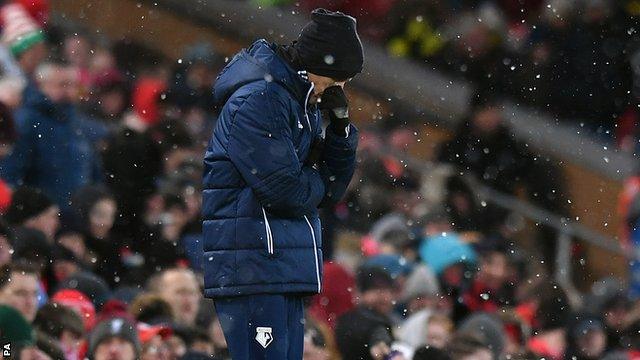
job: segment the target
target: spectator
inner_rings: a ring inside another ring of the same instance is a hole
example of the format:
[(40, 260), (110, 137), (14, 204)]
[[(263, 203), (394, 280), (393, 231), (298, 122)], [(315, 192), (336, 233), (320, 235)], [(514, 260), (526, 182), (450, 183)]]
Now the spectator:
[(113, 237), (111, 233), (117, 212), (117, 205), (113, 196), (106, 189), (96, 186), (89, 186), (78, 190), (72, 197), (71, 206), (73, 213), (71, 221), (75, 222), (75, 227), (81, 231), (85, 246), (90, 255), (92, 266), (96, 274), (105, 280), (110, 286), (114, 286), (118, 283), (124, 281), (126, 275), (123, 262), (127, 260), (121, 255), (126, 245)]
[(513, 139), (507, 126), (503, 123), (502, 112), (498, 99), (489, 94), (476, 94), (473, 99), (470, 119), (461, 123), (453, 139), (442, 146), (438, 156), (439, 160), (457, 165), (463, 173), (470, 173), (497, 189), (505, 192), (512, 193), (517, 182), (524, 178), (524, 169), (528, 169), (527, 163), (533, 158), (523, 147)]
[(34, 320), (37, 312), (39, 288), (39, 276), (37, 270), (33, 267), (27, 264), (18, 262), (3, 266), (0, 270), (0, 304), (8, 305), (17, 309), (26, 320), (30, 322)]
[(143, 360), (169, 360), (171, 355), (169, 346), (167, 341), (172, 334), (171, 329), (162, 325), (153, 326), (143, 323), (139, 323), (137, 326), (137, 330), (141, 344), (141, 353), (140, 358)]
[(62, 50), (64, 58), (77, 73), (78, 80), (81, 90), (81, 95), (86, 95), (89, 89), (91, 78), (89, 68), (91, 57), (90, 58), (91, 44), (89, 40), (82, 31), (78, 31), (65, 37)]
[(425, 310), (430, 311), (438, 308), (440, 289), (438, 281), (435, 275), (431, 269), (425, 265), (418, 265), (414, 267), (405, 284), (401, 296), (401, 300), (404, 304), (408, 315), (412, 315)]
[(405, 321), (395, 334), (399, 340), (393, 347), (402, 348), (404, 353), (407, 358), (412, 358), (417, 350), (423, 346), (427, 346), (439, 349), (444, 349), (449, 342), (454, 330), (454, 323), (446, 316), (426, 310), (417, 313)]
[(182, 62), (187, 65), (175, 73), (175, 81), (170, 91), (171, 95), (176, 103), (187, 117), (190, 117), (189, 113), (196, 110), (202, 114), (198, 116), (206, 116), (204, 112), (214, 110), (215, 104), (213, 96), (210, 90), (210, 85), (215, 79), (216, 73), (224, 62), (219, 53), (208, 43), (196, 43), (185, 49), (185, 56)]
[[(183, 234), (188, 221), (186, 214), (187, 207), (184, 201), (180, 196), (169, 194), (163, 195), (158, 193), (158, 208), (154, 209), (150, 206), (147, 227), (146, 236), (133, 244), (133, 249), (141, 253), (145, 254), (145, 262), (148, 269), (165, 269), (183, 263), (186, 257), (183, 241)], [(155, 220), (151, 217), (155, 214), (151, 211), (157, 211)]]
[(111, 292), (110, 289), (105, 281), (91, 272), (83, 271), (77, 273), (61, 282), (57, 287), (57, 291), (65, 289), (77, 290), (85, 296), (90, 299), (95, 309), (98, 311), (107, 303), (111, 296)]
[(96, 312), (95, 307), (88, 296), (85, 295), (79, 291), (68, 289), (63, 289), (53, 294), (51, 301), (55, 303), (69, 308), (79, 315), (83, 322), (84, 332), (92, 330), (95, 325), (96, 319)]
[(83, 265), (76, 257), (72, 251), (60, 245), (56, 245), (53, 249), (50, 261), (50, 269), (52, 273), (52, 277), (54, 278), (56, 283), (63, 281), (80, 271)]
[(159, 120), (159, 103), (161, 95), (166, 86), (161, 82), (154, 80), (140, 80), (134, 88), (133, 97), (133, 111), (126, 113), (122, 120), (122, 125), (107, 143), (103, 156), (105, 170), (110, 176), (106, 179), (116, 198), (120, 211), (119, 221), (116, 225), (119, 235), (132, 239), (140, 238), (143, 233), (144, 222), (143, 215), (148, 201), (156, 189), (156, 180), (161, 174), (162, 164), (160, 153), (160, 149), (148, 132), (149, 127)]
[[(463, 122), (456, 132), (455, 137), (440, 148), (438, 160), (456, 165), (462, 174), (471, 174), (497, 190), (509, 193), (515, 193), (517, 185), (525, 185), (533, 201), (547, 208), (564, 214), (564, 205), (560, 200), (559, 194), (563, 193), (557, 181), (557, 176), (555, 167), (547, 163), (542, 159), (529, 152), (525, 146), (515, 141), (512, 132), (504, 122), (501, 107), (496, 97), (490, 94), (475, 94), (473, 99), (471, 119)], [(553, 263), (555, 247), (551, 236), (539, 236), (544, 260), (548, 265)]]
[[(465, 305), (470, 312), (482, 311), (487, 312), (496, 312), (500, 308), (504, 306), (512, 306), (515, 302), (515, 292), (513, 278), (514, 273), (508, 257), (508, 248), (501, 238), (496, 239), (498, 240), (485, 239), (486, 244), (481, 245), (479, 260), (479, 269), (470, 286), (463, 295), (463, 301)], [(496, 243), (487, 243), (492, 241)]]
[(92, 94), (86, 107), (85, 112), (93, 119), (109, 125), (109, 129), (113, 131), (117, 129), (118, 123), (124, 115), (128, 102), (128, 89), (123, 75), (116, 69), (110, 68), (99, 73), (92, 82)]
[(371, 360), (380, 358), (380, 354), (388, 354), (393, 340), (391, 319), (389, 317), (392, 311), (395, 294), (394, 281), (386, 271), (376, 268), (361, 268), (357, 276), (357, 285), (360, 293), (358, 307), (344, 314), (338, 319), (335, 331), (338, 348), (343, 358), (358, 360)]
[(566, 329), (569, 311), (571, 310), (568, 300), (564, 291), (557, 285), (552, 283), (541, 286), (537, 294), (541, 297), (537, 304), (537, 308), (535, 314), (535, 320), (537, 324), (537, 333), (528, 341), (527, 348), (537, 356), (541, 356), (546, 357), (552, 360), (559, 360), (563, 359), (566, 349), (567, 344), (566, 339)]
[(564, 359), (569, 360), (588, 360), (601, 359), (604, 355), (607, 345), (607, 336), (605, 330), (605, 326), (601, 318), (597, 316), (586, 314), (575, 314), (568, 325), (567, 334), (567, 348)]
[(97, 325), (90, 335), (87, 355), (90, 359), (97, 360), (117, 359), (122, 360), (133, 360), (139, 358), (141, 349), (140, 340), (133, 324), (122, 318), (111, 318), (103, 321)]
[(5, 216), (8, 221), (13, 225), (35, 230), (39, 231), (45, 235), (49, 244), (53, 244), (55, 235), (59, 227), (59, 207), (52, 202), (41, 190), (24, 186), (16, 189), (13, 195), (11, 204)]
[(20, 313), (11, 307), (4, 305), (0, 305), (0, 340), (4, 344), (11, 344), (12, 354), (18, 359), (29, 359), (46, 360), (50, 358), (35, 346), (35, 333), (29, 324)]
[(199, 303), (200, 287), (195, 275), (191, 270), (182, 268), (170, 268), (157, 275), (150, 283), (150, 290), (158, 294), (165, 301), (170, 304), (174, 318), (172, 319), (177, 323), (186, 326), (193, 326), (199, 309)]
[(480, 312), (476, 312), (471, 315), (460, 324), (459, 323), (458, 332), (465, 334), (465, 333), (472, 334), (486, 346), (491, 351), (493, 359), (504, 357), (505, 337), (503, 323), (494, 315)]
[(53, 303), (48, 303), (39, 309), (33, 324), (36, 329), (49, 336), (57, 342), (64, 353), (67, 360), (80, 360), (80, 348), (85, 332), (83, 322), (79, 315), (70, 308)]
[(36, 346), (47, 356), (51, 359), (64, 359), (65, 355), (56, 340), (45, 334), (39, 331), (36, 331)]
[(80, 230), (77, 229), (73, 226), (67, 225), (60, 229), (56, 237), (57, 243), (73, 252), (76, 258), (80, 260), (81, 262), (90, 263), (93, 258), (90, 253), (87, 249), (85, 243), (84, 237), (82, 235)]
[(63, 64), (50, 62), (41, 64), (35, 74), (35, 79), (28, 84), (24, 94), (24, 102), (15, 114), (19, 136), (13, 152), (0, 163), (0, 174), (10, 183), (14, 185), (24, 184), (39, 188), (59, 206), (64, 209), (68, 207), (71, 194), (84, 185), (102, 181), (102, 175), (97, 165), (100, 163), (87, 139), (80, 130), (81, 125), (75, 114), (74, 106), (70, 104), (75, 78), (69, 67)]

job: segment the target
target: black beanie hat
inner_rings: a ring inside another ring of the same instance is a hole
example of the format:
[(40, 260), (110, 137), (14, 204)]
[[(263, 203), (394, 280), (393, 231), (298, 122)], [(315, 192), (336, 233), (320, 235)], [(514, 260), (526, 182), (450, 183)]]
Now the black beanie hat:
[(5, 217), (11, 224), (20, 225), (27, 220), (40, 214), (55, 204), (39, 189), (24, 186), (19, 188), (13, 193), (11, 203)]
[(58, 285), (57, 290), (66, 289), (71, 289), (79, 291), (91, 299), (91, 301), (97, 310), (100, 310), (105, 303), (111, 298), (111, 292), (106, 282), (101, 278), (90, 272), (81, 271), (67, 278)]
[(307, 71), (317, 75), (329, 77), (338, 80), (345, 80), (351, 78), (362, 71), (363, 65), (363, 47), (356, 30), (356, 19), (340, 12), (332, 12), (325, 9), (317, 9), (312, 12), (312, 21), (305, 26), (293, 46), (297, 49), (302, 63)]

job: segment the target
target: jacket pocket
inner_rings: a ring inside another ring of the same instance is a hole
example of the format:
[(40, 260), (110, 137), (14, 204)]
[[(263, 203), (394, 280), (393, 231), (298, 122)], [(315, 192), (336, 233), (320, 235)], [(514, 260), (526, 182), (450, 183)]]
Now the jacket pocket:
[(262, 206), (262, 211), (264, 219), (266, 237), (267, 241), (266, 248), (267, 246), (267, 252), (271, 255), (275, 254), (274, 253), (274, 244), (273, 237), (271, 229), (265, 209)]

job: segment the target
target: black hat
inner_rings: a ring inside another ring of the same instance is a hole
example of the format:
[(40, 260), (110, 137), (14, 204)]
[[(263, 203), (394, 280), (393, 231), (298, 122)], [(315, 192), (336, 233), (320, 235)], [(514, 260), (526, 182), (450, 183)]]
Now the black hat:
[(363, 65), (363, 51), (362, 44), (356, 30), (356, 19), (340, 12), (332, 12), (325, 9), (317, 9), (312, 12), (312, 21), (303, 28), (294, 46), (298, 51), (303, 67), (311, 73), (332, 78), (338, 80), (345, 80), (351, 78), (362, 71)]
[(17, 189), (12, 196), (11, 204), (5, 217), (12, 224), (20, 225), (30, 218), (37, 216), (55, 204), (39, 189), (24, 186)]
[(61, 282), (58, 286), (57, 290), (66, 289), (71, 289), (79, 291), (90, 298), (97, 310), (101, 309), (104, 304), (110, 299), (111, 295), (110, 289), (104, 280), (93, 273), (87, 272), (78, 272)]
[(378, 267), (366, 266), (362, 266), (358, 271), (356, 277), (356, 281), (358, 289), (362, 292), (379, 289), (389, 289), (394, 288), (395, 284), (393, 279), (389, 273), (383, 269)]

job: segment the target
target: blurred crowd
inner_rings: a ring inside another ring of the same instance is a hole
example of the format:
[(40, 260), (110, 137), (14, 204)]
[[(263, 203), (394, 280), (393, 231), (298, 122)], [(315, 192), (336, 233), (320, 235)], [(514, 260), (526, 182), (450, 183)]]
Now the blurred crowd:
[(638, 148), (638, 83), (640, 72), (638, 50), (638, 21), (640, 14), (640, 2), (635, 0), (348, 0), (255, 0), (261, 4), (298, 5), (305, 10), (321, 7), (337, 9), (357, 17), (360, 31), (369, 39), (385, 45), (391, 55), (410, 58), (421, 61), (426, 67), (447, 72), (452, 76), (470, 81), (481, 90), (501, 94), (518, 104), (532, 107), (559, 117), (577, 127), (582, 127), (602, 141), (612, 144), (627, 152), (636, 152)]
[[(13, 357), (20, 359), (230, 359), (212, 301), (202, 298), (201, 191), (202, 157), (217, 117), (210, 87), (226, 60), (211, 43), (187, 45), (182, 58), (172, 62), (141, 43), (127, 40), (112, 42), (78, 26), (51, 21), (46, 1), (0, 1), (0, 257), (0, 347), (9, 344)], [(483, 91), (474, 96), (472, 110), (451, 139), (439, 147), (437, 161), (430, 166), (408, 160), (408, 147), (421, 140), (412, 128), (362, 128), (357, 171), (344, 200), (322, 214), (325, 263), (322, 293), (307, 300), (304, 360), (410, 359), (640, 359), (640, 309), (634, 293), (614, 279), (599, 280), (587, 294), (577, 296), (551, 280), (555, 251), (551, 230), (539, 226), (537, 247), (524, 248), (518, 240), (523, 229), (516, 216), (478, 198), (468, 180), (470, 176), (504, 193), (523, 194), (542, 207), (564, 215), (563, 185), (552, 162), (516, 140), (502, 118), (501, 107), (493, 92)], [(465, 1), (448, 2), (464, 8)]]

